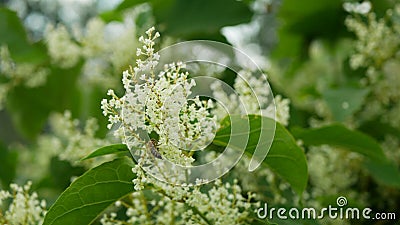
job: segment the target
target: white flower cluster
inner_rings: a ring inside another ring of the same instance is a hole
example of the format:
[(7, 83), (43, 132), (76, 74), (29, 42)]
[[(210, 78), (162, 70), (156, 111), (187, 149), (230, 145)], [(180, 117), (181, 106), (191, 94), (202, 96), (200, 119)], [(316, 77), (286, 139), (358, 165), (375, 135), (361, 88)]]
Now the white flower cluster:
[[(228, 95), (224, 90), (220, 82), (214, 82), (211, 86), (214, 95), (221, 101), (225, 103), (229, 102), (229, 104), (222, 106), (218, 104), (212, 112), (220, 119), (224, 118), (229, 112), (233, 114), (257, 114), (272, 118), (286, 126), (290, 117), (289, 110), (290, 99), (285, 99), (278, 95), (274, 98), (275, 104), (273, 104), (269, 87), (265, 76), (263, 75), (257, 78), (249, 71), (240, 71), (239, 74), (235, 80), (234, 88), (238, 95), (232, 93)], [(244, 104), (244, 108), (240, 106), (240, 101)]]
[(142, 224), (146, 225), (157, 224), (185, 224), (185, 222), (178, 219), (185, 210), (185, 204), (173, 201), (167, 197), (163, 196), (157, 196), (157, 200), (150, 200), (146, 198), (144, 192), (133, 192), (129, 197), (129, 199), (117, 201), (115, 205), (117, 207), (123, 207), (127, 208), (126, 215), (129, 218), (125, 221), (117, 220), (117, 216), (115, 213), (105, 214), (100, 221), (102, 225), (113, 225), (136, 224)]
[(400, 165), (400, 142), (399, 137), (397, 137), (394, 135), (385, 135), (384, 139), (381, 145), (383, 150), (386, 155), (388, 159), (392, 160), (396, 165)]
[[(111, 156), (107, 156), (80, 161), (84, 157), (88, 155), (97, 148), (111, 144), (111, 141), (106, 138), (102, 139), (96, 137), (95, 134), (98, 129), (98, 125), (96, 119), (92, 118), (87, 120), (83, 126), (77, 119), (73, 119), (71, 114), (68, 110), (63, 113), (55, 113), (49, 116), (49, 123), (52, 134), (44, 134), (38, 137), (37, 146), (34, 151), (23, 148), (20, 154), (21, 167), (19, 169), (19, 174), (24, 174), (34, 180), (40, 180), (48, 171), (52, 157), (56, 157), (69, 162), (75, 166), (82, 166), (88, 169), (98, 165), (110, 159)], [(31, 174), (33, 170), (35, 173)]]
[(97, 120), (93, 118), (88, 119), (85, 123), (82, 130), (80, 122), (76, 119), (72, 119), (71, 113), (69, 111), (65, 111), (64, 114), (54, 114), (50, 119), (50, 123), (52, 130), (54, 133), (54, 137), (58, 139), (62, 146), (59, 150), (59, 159), (69, 161), (73, 165), (79, 165), (84, 166), (87, 168), (91, 168), (104, 162), (104, 159), (97, 159), (97, 158), (81, 161), (79, 160), (90, 154), (94, 150), (100, 147), (105, 146), (110, 144), (110, 140), (97, 138), (95, 135), (98, 128)]
[[(148, 38), (140, 37), (139, 41), (143, 43), (143, 47), (137, 50), (137, 56), (146, 56), (145, 60), (137, 59), (136, 67), (124, 72), (122, 80), (126, 93), (120, 98), (110, 89), (107, 95), (111, 96), (111, 100), (103, 99), (101, 105), (104, 115), (108, 116), (110, 129), (115, 124), (119, 126), (115, 132), (130, 148), (143, 148), (151, 138), (156, 138), (157, 151), (164, 157), (173, 163), (188, 166), (194, 161), (190, 154), (181, 150), (200, 149), (213, 137), (213, 132), (216, 128), (216, 117), (212, 117), (209, 111), (213, 105), (211, 101), (202, 101), (198, 98), (189, 99), (191, 89), (196, 83), (188, 78), (188, 73), (181, 72), (185, 65), (180, 63), (165, 65), (164, 70), (157, 74), (155, 70), (160, 56), (154, 52), (155, 39), (159, 37), (159, 32), (154, 33), (154, 27), (146, 31)], [(151, 137), (154, 133), (157, 137)]]
[[(161, 168), (165, 159), (175, 164), (186, 166), (193, 165), (192, 151), (188, 153), (183, 151), (189, 149), (200, 149), (213, 139), (213, 132), (217, 129), (216, 116), (212, 116), (213, 101), (203, 101), (197, 97), (190, 99), (191, 89), (196, 83), (188, 78), (188, 73), (182, 71), (186, 67), (181, 63), (174, 63), (166, 65), (160, 73), (155, 72), (160, 56), (154, 51), (155, 39), (160, 35), (152, 28), (146, 32), (148, 38), (140, 37), (139, 41), (143, 43), (143, 47), (136, 52), (138, 56), (146, 56), (144, 60), (138, 59), (135, 67), (123, 73), (123, 82), (125, 93), (122, 97), (118, 97), (113, 90), (109, 90), (108, 94), (112, 98), (102, 100), (102, 108), (104, 115), (108, 116), (109, 122), (108, 129), (116, 126), (115, 135), (121, 138), (132, 149), (141, 155), (154, 154), (153, 159), (160, 159), (153, 161), (155, 170)], [(116, 203), (117, 207), (123, 206), (127, 208), (126, 213), (127, 221), (120, 221), (115, 213), (103, 216), (101, 223), (105, 225), (121, 224), (249, 224), (249, 213), (252, 213), (250, 200), (254, 198), (254, 194), (248, 193), (247, 198), (243, 197), (241, 188), (236, 181), (232, 184), (223, 184), (220, 180), (216, 181), (213, 187), (207, 191), (202, 191), (199, 186), (191, 184), (172, 185), (183, 174), (175, 174), (171, 170), (163, 183), (143, 170), (143, 166), (147, 163), (152, 163), (145, 158), (140, 157), (137, 164), (132, 170), (136, 177), (133, 181), (136, 192), (127, 198), (121, 200)], [(159, 194), (149, 192), (148, 187)]]
[(289, 105), (290, 103), (290, 99), (286, 98), (284, 98), (280, 95), (278, 95), (274, 97), (274, 99), (276, 108), (275, 117), (276, 121), (280, 122), (282, 125), (286, 126), (289, 124), (290, 114), (290, 109)]
[[(93, 18), (88, 21), (85, 32), (80, 31), (77, 29), (68, 29), (62, 24), (55, 26), (50, 25), (45, 29), (44, 40), (53, 65), (63, 68), (70, 68), (76, 66), (79, 62), (83, 62), (81, 79), (84, 80), (85, 84), (90, 83), (99, 86), (107, 84), (107, 86), (114, 86), (117, 84), (118, 76), (111, 76), (108, 74), (119, 74), (129, 63), (134, 56), (138, 43), (136, 39), (131, 37), (136, 37), (136, 26), (134, 22), (138, 15), (147, 9), (144, 7), (136, 7), (125, 13), (123, 22), (118, 22), (114, 21), (106, 24), (99, 18)], [(36, 63), (22, 62), (16, 63), (11, 57), (7, 46), (0, 46), (0, 75), (5, 77), (0, 84), (0, 109), (2, 109), (6, 96), (15, 86), (22, 85), (31, 88), (40, 86), (46, 83), (47, 78), (50, 73), (51, 68)]]
[[(399, 93), (400, 85), (400, 77), (398, 76), (398, 72), (400, 68), (400, 63), (399, 59), (392, 59), (385, 63), (382, 69), (375, 72), (376, 75), (379, 74), (380, 78), (373, 83), (368, 86), (371, 90), (369, 98), (365, 101), (368, 102), (360, 113), (358, 120), (362, 122), (370, 120), (375, 118), (380, 117), (382, 122), (389, 124), (397, 129), (400, 128), (400, 91)], [(400, 45), (399, 48), (400, 51)]]
[(325, 195), (334, 195), (338, 193), (342, 193), (347, 190), (351, 190), (350, 187), (357, 182), (358, 177), (355, 172), (361, 170), (362, 156), (355, 153), (350, 152), (324, 145), (325, 146), (314, 147), (310, 147), (310, 149), (307, 153), (310, 182), (313, 186), (312, 193), (311, 193), (314, 198)]
[[(227, 183), (223, 183), (218, 179), (212, 188), (207, 191), (203, 191), (198, 187), (177, 187), (162, 183), (157, 183), (162, 186), (158, 195), (142, 192), (134, 192), (129, 198), (118, 201), (115, 205), (118, 207), (123, 206), (127, 208), (126, 213), (128, 219), (125, 221), (118, 220), (115, 213), (104, 215), (100, 222), (104, 225), (127, 224), (201, 224), (217, 224), (221, 225), (242, 224), (248, 224), (252, 221), (248, 214), (252, 213), (252, 207), (257, 207), (258, 203), (250, 203), (252, 199), (256, 196), (251, 193), (247, 193), (248, 197), (243, 197), (242, 190), (235, 179), (233, 184)], [(154, 200), (149, 200), (147, 196), (153, 196)]]
[[(135, 55), (134, 51), (139, 44), (135, 38), (136, 34), (136, 26), (131, 22), (135, 20), (137, 12), (135, 11), (130, 13), (126, 13), (123, 22), (112, 22), (107, 24), (98, 18), (93, 18), (88, 22), (85, 34), (78, 37), (82, 47), (82, 53), (85, 63), (83, 66), (83, 72), (85, 80), (99, 84), (106, 83), (108, 86), (111, 83), (117, 84), (116, 77), (109, 77), (105, 74), (115, 73), (119, 74), (130, 62)], [(125, 43), (122, 45), (119, 43)]]
[(64, 26), (60, 25), (58, 27), (54, 28), (50, 26), (46, 31), (45, 40), (48, 48), (48, 52), (51, 58), (53, 63), (63, 68), (69, 68), (77, 64), (80, 59), (81, 55), (81, 50), (78, 44), (73, 41), (70, 34)]
[[(49, 26), (45, 33), (45, 39), (49, 54), (55, 64), (63, 68), (70, 68), (76, 65), (81, 61), (83, 61), (82, 71), (85, 82), (92, 82), (98, 85), (109, 85), (117, 83), (115, 77), (106, 75), (121, 72), (122, 68), (126, 67), (134, 56), (138, 43), (136, 39), (131, 37), (136, 37), (136, 26), (133, 22), (142, 9), (135, 9), (131, 12), (124, 13), (124, 22), (115, 22), (105, 23), (99, 18), (93, 18), (89, 20), (86, 26), (85, 33), (77, 29), (68, 31), (65, 26), (61, 24), (56, 27)], [(120, 43), (124, 43), (122, 46)]]
[(350, 63), (353, 69), (357, 69), (361, 67), (367, 69), (366, 78), (362, 80), (362, 84), (369, 87), (371, 91), (370, 95), (366, 100), (367, 103), (361, 111), (357, 121), (362, 122), (381, 117), (383, 122), (392, 125), (393, 127), (400, 128), (400, 114), (398, 113), (400, 108), (400, 80), (398, 73), (400, 66), (400, 39), (398, 38), (400, 34), (400, 22), (398, 19), (400, 15), (400, 4), (396, 4), (394, 9), (389, 9), (386, 13), (385, 17), (378, 19), (375, 13), (371, 12), (367, 14), (365, 19), (358, 17), (350, 17), (345, 21), (348, 28), (356, 34), (357, 38), (355, 48), (356, 53), (351, 58)]
[[(293, 190), (288, 182), (284, 180), (269, 168), (265, 167), (261, 167), (254, 171), (250, 173), (248, 171), (248, 166), (250, 163), (250, 156), (244, 155), (236, 166), (234, 170), (230, 171), (233, 177), (238, 177), (239, 181), (241, 184), (242, 191), (250, 191), (256, 193), (263, 193), (257, 196), (257, 200), (263, 202), (268, 202), (268, 204), (272, 204), (277, 205), (284, 204), (294, 206), (298, 206), (299, 202), (299, 197), (295, 194), (294, 194)], [(256, 180), (263, 180), (262, 184), (259, 182), (253, 182)], [(290, 196), (286, 195), (290, 192)], [(244, 173), (247, 176), (243, 176)]]
[[(32, 183), (28, 182), (22, 187), (15, 184), (10, 184), (11, 192), (0, 190), (0, 224), (9, 225), (33, 225), (42, 224), (44, 217), (46, 213), (46, 202), (43, 200), (40, 201), (36, 192), (29, 193)], [(2, 206), (8, 206), (7, 210), (3, 212), (1, 211)], [(11, 202), (7, 205), (8, 199), (11, 199)]]
[[(356, 53), (350, 57), (350, 64), (353, 69), (357, 69), (361, 67), (367, 67), (370, 74), (376, 69), (380, 69), (387, 60), (395, 56), (398, 52), (400, 44), (400, 40), (398, 37), (400, 33), (400, 24), (396, 23), (396, 19), (393, 20), (394, 24), (393, 27), (387, 25), (387, 21), (385, 18), (377, 19), (377, 16), (373, 11), (365, 15), (367, 22), (365, 22), (359, 17), (349, 17), (344, 21), (349, 30), (355, 33), (357, 39), (355, 46)], [(400, 7), (394, 11), (390, 10), (386, 13), (388, 17), (399, 15), (400, 13)]]
[[(223, 183), (217, 179), (214, 185), (207, 193), (202, 193), (199, 188), (192, 191), (189, 197), (186, 201), (188, 205), (194, 207), (198, 210), (213, 224), (225, 225), (234, 224), (246, 224), (249, 218), (249, 214), (252, 213), (251, 207), (254, 205), (249, 201), (255, 198), (254, 194), (248, 192), (248, 198), (242, 197), (242, 188), (238, 185), (237, 180), (234, 180), (233, 184), (227, 183)], [(199, 224), (195, 221), (200, 219), (198, 215), (193, 214), (193, 211), (189, 211), (184, 215), (189, 217), (184, 219), (190, 224)]]
[(0, 47), (0, 74), (4, 79), (4, 83), (0, 83), (0, 110), (2, 109), (2, 105), (4, 102), (8, 92), (18, 85), (23, 85), (30, 88), (36, 87), (40, 86), (44, 84), (49, 73), (49, 70), (43, 67), (34, 64), (28, 63), (17, 63), (12, 59), (8, 48), (5, 44)]
[[(363, 157), (357, 153), (351, 152), (325, 145), (321, 145), (323, 146), (311, 147), (307, 153), (309, 177), (312, 188), (304, 194), (304, 198), (307, 203), (306, 204), (319, 209), (326, 206), (324, 203), (318, 200), (322, 196), (335, 196), (339, 193), (351, 199), (357, 199), (357, 203), (365, 207), (368, 205), (367, 200), (370, 196), (368, 194), (355, 191), (353, 187), (356, 186), (362, 172), (362, 167)], [(349, 221), (345, 220), (339, 220), (326, 217), (321, 220), (321, 224), (332, 225), (350, 225)]]

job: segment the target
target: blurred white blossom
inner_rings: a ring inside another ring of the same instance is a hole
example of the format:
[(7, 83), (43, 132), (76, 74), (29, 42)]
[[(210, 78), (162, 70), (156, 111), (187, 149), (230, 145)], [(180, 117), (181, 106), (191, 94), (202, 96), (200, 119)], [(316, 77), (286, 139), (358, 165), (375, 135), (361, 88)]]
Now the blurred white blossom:
[[(211, 86), (213, 93), (221, 102), (230, 102), (224, 106), (217, 104), (213, 112), (219, 119), (223, 119), (228, 113), (235, 114), (256, 114), (265, 116), (276, 120), (286, 126), (290, 117), (289, 110), (289, 106), (290, 100), (282, 98), (280, 95), (276, 96), (273, 100), (266, 77), (263, 75), (257, 78), (249, 71), (242, 70), (237, 77), (233, 86), (236, 92), (229, 94), (225, 92), (220, 82), (214, 82)], [(244, 109), (242, 108), (240, 103), (244, 104)]]
[(349, 16), (346, 20), (346, 25), (350, 31), (354, 32), (356, 36), (354, 53), (350, 59), (350, 64), (353, 69), (357, 69), (362, 68), (366, 70), (365, 77), (361, 80), (361, 84), (372, 91), (366, 100), (366, 104), (358, 114), (356, 120), (359, 125), (364, 121), (369, 121), (380, 117), (382, 122), (387, 123), (396, 128), (400, 128), (400, 115), (398, 111), (400, 107), (400, 92), (398, 91), (400, 87), (400, 77), (397, 75), (400, 68), (400, 39), (398, 38), (400, 34), (400, 22), (398, 19), (400, 15), (400, 4), (396, 4), (394, 8), (387, 10), (385, 16), (380, 18), (373, 12), (369, 12), (364, 18), (356, 16)]
[(352, 13), (365, 14), (369, 13), (372, 7), (371, 3), (369, 1), (365, 1), (361, 3), (354, 2), (354, 3), (349, 2), (345, 2), (343, 5), (343, 8), (348, 12)]
[[(34, 180), (39, 180), (47, 173), (50, 167), (50, 162), (53, 157), (57, 157), (58, 159), (67, 161), (74, 166), (82, 166), (89, 169), (111, 159), (112, 156), (99, 157), (81, 161), (81, 159), (88, 155), (98, 148), (111, 144), (112, 140), (105, 138), (99, 138), (95, 136), (98, 129), (97, 119), (91, 118), (84, 122), (86, 123), (80, 123), (79, 120), (72, 118), (71, 112), (66, 111), (63, 113), (54, 113), (49, 116), (49, 124), (51, 133), (47, 134), (43, 134), (38, 137), (37, 144), (35, 151), (22, 147), (20, 153), (20, 166), (18, 170), (18, 174), (25, 175)], [(33, 170), (35, 173), (31, 174)]]
[(80, 47), (73, 39), (70, 34), (67, 30), (65, 26), (61, 25), (55, 27), (49, 26), (45, 34), (45, 40), (48, 47), (47, 47), (50, 58), (51, 56), (52, 63), (56, 64), (63, 68), (69, 68), (75, 66), (79, 61), (81, 57), (81, 51)]
[[(377, 18), (377, 15), (373, 11), (365, 15), (365, 20), (358, 17), (349, 17), (345, 20), (345, 24), (350, 31), (354, 32), (357, 38), (355, 45), (356, 53), (351, 56), (350, 60), (350, 64), (353, 69), (357, 69), (361, 67), (380, 68), (382, 67), (384, 62), (394, 56), (395, 56), (399, 48), (400, 40), (398, 37), (400, 30), (399, 28), (400, 24), (396, 23), (396, 19), (393, 27), (387, 25), (387, 20), (384, 18)], [(395, 10), (391, 11), (386, 12), (388, 16), (395, 14), (399, 15), (400, 11)]]
[[(0, 190), (0, 224), (21, 225), (33, 225), (42, 224), (44, 217), (46, 213), (46, 202), (43, 200), (39, 200), (36, 192), (30, 193), (30, 189), (33, 183), (29, 181), (23, 186), (19, 186), (16, 184), (11, 184), (10, 187), (11, 191)], [(6, 210), (4, 212), (1, 210), (4, 206)]]
[(82, 158), (88, 155), (95, 150), (103, 146), (110, 145), (111, 141), (105, 138), (97, 138), (95, 133), (98, 129), (97, 119), (91, 118), (85, 121), (83, 128), (79, 128), (83, 125), (76, 119), (73, 119), (69, 111), (65, 111), (64, 114), (54, 114), (50, 119), (50, 123), (55, 136), (62, 143), (62, 147), (59, 151), (58, 157), (62, 160), (69, 161), (73, 165), (85, 166), (87, 168), (91, 168), (104, 162), (110, 159), (106, 157), (102, 159), (100, 158), (95, 158), (81, 161)]

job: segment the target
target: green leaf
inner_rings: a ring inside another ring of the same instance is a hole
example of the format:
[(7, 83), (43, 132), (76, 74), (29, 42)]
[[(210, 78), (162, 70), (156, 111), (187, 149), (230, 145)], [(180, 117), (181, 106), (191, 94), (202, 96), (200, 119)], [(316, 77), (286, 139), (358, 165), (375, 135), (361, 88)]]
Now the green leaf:
[(216, 1), (212, 0), (193, 0), (189, 1), (183, 0), (152, 0), (148, 1), (138, 0), (125, 0), (119, 5), (115, 11), (115, 16), (108, 12), (102, 17), (106, 19), (109, 18), (113, 19), (118, 17), (117, 15), (123, 10), (145, 2), (149, 3), (152, 7), (156, 19), (162, 32), (165, 34), (181, 38), (194, 38), (198, 39), (213, 38), (221, 38), (220, 33), (220, 29), (225, 26), (229, 26), (243, 23), (250, 22), (252, 15), (248, 5), (242, 1), (220, 0)]
[(86, 170), (82, 167), (77, 166), (73, 166), (67, 161), (60, 160), (58, 156), (55, 156), (51, 158), (49, 167), (48, 169), (49, 175), (48, 177), (52, 187), (57, 189), (61, 191), (63, 191), (70, 185), (71, 181), (71, 177), (78, 177), (82, 175), (85, 171)]
[(134, 161), (126, 157), (124, 157), (103, 164), (90, 170), (74, 181), (60, 196), (49, 210), (45, 217), (43, 225), (63, 225), (68, 224), (81, 225), (85, 225), (89, 224), (97, 218), (106, 208), (119, 199), (134, 191), (132, 181), (134, 175), (131, 170)]
[(272, 57), (278, 61), (280, 68), (286, 68), (287, 75), (291, 74), (299, 68), (305, 60), (309, 60), (309, 47), (313, 40), (328, 39), (331, 44), (331, 40), (336, 40), (348, 34), (343, 22), (345, 18), (346, 14), (342, 7), (342, 0), (317, 1), (311, 0), (305, 0), (300, 2), (296, 0), (284, 0), (280, 6), (277, 14), (280, 24), (278, 31), (279, 42), (272, 54)]
[(300, 2), (296, 0), (287, 0), (282, 2), (278, 15), (283, 22), (283, 29), (295, 33), (299, 34), (308, 39), (318, 38), (322, 37), (332, 39), (346, 33), (346, 29), (343, 23), (346, 14), (342, 7), (342, 0), (319, 1), (309, 0), (304, 0)]
[(174, 4), (170, 8), (161, 14), (159, 12), (159, 21), (164, 22), (165, 20), (166, 31), (170, 34), (179, 37), (183, 35), (187, 36), (191, 34), (199, 34), (203, 32), (208, 33), (219, 33), (220, 29), (225, 26), (229, 26), (242, 23), (249, 22), (251, 18), (252, 14), (247, 5), (240, 1), (222, 0), (214, 1), (216, 0), (194, 0), (190, 1), (184, 0), (176, 0)]
[(383, 122), (378, 119), (374, 119), (363, 123), (358, 129), (364, 133), (368, 134), (368, 135), (373, 137), (377, 140), (381, 141), (384, 140), (386, 135), (390, 135), (400, 137), (400, 129), (395, 128), (389, 124)]
[(364, 88), (365, 89), (346, 87), (341, 88), (327, 90), (323, 92), (323, 97), (331, 111), (334, 119), (337, 121), (343, 122), (344, 120), (355, 112), (360, 109), (360, 108), (364, 102), (364, 99), (369, 92), (369, 90)]
[(311, 129), (300, 129), (302, 128), (293, 129), (293, 133), (296, 138), (302, 140), (305, 145), (329, 145), (341, 148), (362, 154), (373, 160), (384, 161), (386, 160), (385, 156), (379, 144), (372, 138), (358, 131), (351, 130), (340, 124), (332, 124), (324, 127)]
[(400, 172), (399, 170), (392, 162), (388, 161), (379, 161), (369, 160), (364, 163), (364, 165), (373, 178), (378, 182), (382, 184), (394, 187), (400, 188)]
[(81, 94), (81, 90), (77, 86), (77, 80), (80, 73), (81, 65), (76, 65), (78, 66), (68, 69), (52, 68), (51, 74), (49, 76), (45, 85), (34, 88), (29, 88), (22, 86), (17, 86), (8, 93), (6, 103), (6, 107), (12, 119), (13, 123), (18, 130), (25, 138), (34, 139), (42, 130), (44, 125), (48, 118), (50, 112), (57, 111), (62, 112), (67, 109), (73, 113), (73, 117), (79, 110)]
[(4, 144), (0, 142), (0, 184), (4, 187), (8, 187), (8, 185), (12, 182), (15, 177), (16, 173), (16, 168), (18, 155), (16, 151), (10, 151)]
[(28, 41), (26, 32), (24, 27), (22, 23), (15, 12), (5, 8), (0, 8), (0, 28), (1, 32), (0, 39), (0, 46), (6, 44), (10, 52), (12, 58), (17, 62), (27, 62), (25, 61), (34, 62), (44, 62), (47, 58), (46, 52), (42, 45), (38, 43), (36, 44), (32, 44)]
[(295, 140), (288, 130), (283, 126), (277, 123), (274, 140), (269, 153), (265, 162), (266, 166), (267, 165), (289, 183), (296, 192), (300, 195), (303, 193), (307, 185), (308, 179), (308, 172), (307, 163), (305, 155), (303, 151), (297, 144)]
[(120, 153), (129, 152), (129, 150), (125, 144), (115, 144), (113, 145), (105, 146), (98, 149), (94, 151), (90, 154), (82, 159), (80, 160), (86, 160), (88, 159), (97, 157), (110, 154), (116, 154)]
[(358, 131), (350, 130), (342, 125), (338, 124), (334, 124), (323, 127), (312, 129), (294, 129), (293, 132), (296, 138), (301, 139), (305, 145), (321, 145), (326, 144), (362, 154), (369, 159), (364, 162), (364, 166), (372, 177), (378, 182), (382, 184), (394, 187), (400, 187), (400, 171), (395, 165), (386, 158), (380, 145), (372, 138)]
[[(301, 148), (299, 148), (291, 134), (281, 125), (270, 118), (253, 115), (248, 116), (250, 126), (250, 130), (242, 132), (242, 135), (249, 135), (249, 139), (245, 150), (249, 157), (253, 155), (257, 148), (269, 152), (265, 160), (262, 161), (262, 164), (268, 166), (290, 184), (297, 194), (301, 195), (301, 194), (306, 188), (308, 177), (307, 165), (305, 155)], [(215, 138), (213, 144), (224, 147), (228, 144), (230, 136), (230, 120), (225, 118), (222, 122), (221, 128), (217, 133)], [(235, 116), (231, 116), (231, 120), (239, 124), (248, 119), (243, 116), (233, 115)], [(276, 126), (275, 133), (275, 138), (272, 130), (273, 126)], [(239, 138), (237, 135), (233, 138)], [(272, 145), (271, 144), (272, 136), (273, 138)]]

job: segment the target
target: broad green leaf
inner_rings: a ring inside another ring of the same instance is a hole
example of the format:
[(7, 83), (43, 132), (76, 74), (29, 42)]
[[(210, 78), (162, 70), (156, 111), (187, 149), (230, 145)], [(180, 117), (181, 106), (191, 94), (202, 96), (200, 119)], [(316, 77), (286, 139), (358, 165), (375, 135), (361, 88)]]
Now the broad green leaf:
[[(257, 146), (262, 148), (263, 146), (267, 152), (271, 142), (271, 128), (276, 125), (275, 136), (272, 141), (272, 145), (265, 160), (261, 164), (268, 166), (290, 184), (297, 194), (301, 195), (301, 194), (306, 188), (308, 178), (307, 165), (305, 155), (301, 148), (299, 148), (291, 134), (281, 125), (270, 118), (252, 115), (248, 115), (251, 130), (243, 132), (243, 135), (249, 135), (249, 140), (245, 151), (251, 158)], [(215, 138), (213, 144), (220, 146), (225, 146), (229, 143), (229, 138), (239, 138), (237, 137), (229, 137), (230, 131), (230, 127), (229, 120), (225, 119), (222, 123), (221, 128), (217, 133)], [(247, 117), (237, 116), (231, 116), (231, 120), (239, 121), (242, 120), (247, 120)], [(260, 131), (263, 130), (263, 134), (260, 138)]]
[(101, 156), (111, 154), (115, 154), (120, 153), (129, 152), (129, 150), (125, 144), (115, 144), (113, 145), (105, 146), (98, 149), (94, 151), (90, 154), (82, 159), (80, 160), (84, 160)]
[(85, 225), (89, 224), (97, 218), (106, 208), (119, 199), (132, 192), (133, 192), (133, 188), (132, 179), (135, 177), (131, 170), (133, 166), (133, 162), (130, 158), (124, 157), (103, 164), (90, 170), (74, 181), (60, 196), (49, 210), (45, 217), (43, 225), (63, 225), (68, 224), (81, 225)]
[[(107, 127), (108, 122), (107, 117), (104, 116), (102, 110), (99, 106), (99, 104), (104, 97), (107, 91), (107, 87), (103, 87), (94, 85), (85, 85), (81, 91), (82, 101), (82, 105), (80, 114), (82, 118), (88, 118), (92, 117), (96, 118), (99, 126), (99, 128), (96, 134), (100, 137), (106, 136), (109, 131)], [(82, 87), (84, 86), (79, 86)]]
[(284, 179), (289, 182), (293, 189), (300, 195), (305, 189), (307, 185), (308, 179), (308, 172), (307, 163), (305, 155), (303, 151), (297, 144), (295, 140), (288, 130), (283, 126), (277, 123), (274, 139), (269, 153), (265, 162), (266, 166), (267, 165)]
[(365, 162), (365, 166), (371, 175), (377, 182), (390, 186), (400, 188), (400, 173), (399, 168), (396, 167), (392, 162), (388, 161), (378, 161), (370, 160)]
[(364, 101), (365, 96), (369, 93), (369, 89), (365, 89), (346, 87), (334, 89), (327, 90), (323, 92), (323, 97), (331, 111), (334, 119), (337, 121), (343, 122), (347, 118), (355, 112), (360, 109)]
[(42, 45), (38, 43), (34, 44), (30, 43), (27, 38), (27, 34), (23, 25), (16, 13), (6, 8), (0, 8), (0, 28), (1, 32), (0, 39), (0, 45), (7, 45), (10, 52), (12, 58), (17, 62), (44, 62), (47, 58), (46, 52)]
[(73, 166), (67, 161), (60, 160), (58, 156), (55, 156), (51, 158), (49, 167), (48, 168), (49, 175), (44, 179), (48, 178), (50, 183), (51, 181), (51, 187), (59, 189), (57, 190), (63, 191), (70, 185), (71, 181), (71, 177), (78, 177), (80, 176), (86, 171), (85, 168), (78, 166)]
[(110, 12), (104, 14), (103, 18), (108, 19), (118, 18), (118, 14), (123, 10), (145, 2), (149, 3), (152, 7), (156, 19), (162, 32), (165, 34), (181, 38), (194, 38), (198, 39), (213, 38), (221, 38), (220, 33), (220, 29), (225, 26), (229, 26), (249, 22), (252, 16), (252, 12), (250, 10), (248, 5), (242, 1), (220, 0), (216, 1), (212, 0), (194, 0), (190, 1), (182, 0), (152, 0), (148, 1), (138, 0), (125, 0), (116, 8), (114, 17)]
[(357, 152), (364, 155), (373, 160), (383, 161), (385, 160), (385, 156), (379, 144), (372, 138), (358, 131), (351, 130), (340, 124), (333, 124), (324, 127), (311, 129), (302, 129), (298, 128), (293, 130), (293, 134), (297, 139), (301, 139), (305, 145), (329, 145), (345, 149), (352, 151)]
[(20, 133), (26, 138), (33, 139), (41, 132), (50, 112), (55, 111), (63, 112), (65, 109), (71, 110), (74, 116), (79, 111), (80, 103), (80, 90), (77, 86), (77, 80), (80, 73), (81, 65), (76, 65), (78, 66), (68, 69), (52, 68), (51, 74), (48, 76), (46, 85), (34, 88), (29, 88), (22, 86), (18, 86), (11, 90), (7, 96), (6, 103), (6, 107), (12, 119), (13, 123)]
[(362, 154), (368, 158), (365, 162), (364, 165), (370, 174), (376, 181), (389, 186), (400, 187), (400, 172), (398, 168), (386, 158), (380, 145), (372, 138), (360, 132), (351, 130), (339, 124), (334, 124), (319, 128), (306, 130), (300, 129), (295, 129), (293, 132), (296, 138), (300, 139), (307, 145), (321, 145), (326, 144)]
[[(116, 9), (116, 11), (120, 11), (124, 10), (128, 8), (134, 7), (134, 6), (148, 2), (152, 2), (153, 1), (139, 0), (125, 0), (121, 2)], [(158, 2), (161, 3), (161, 2), (162, 1)], [(168, 0), (167, 1), (168, 3)]]
[(229, 26), (237, 24), (249, 22), (251, 18), (252, 14), (247, 5), (240, 1), (222, 0), (217, 1), (211, 0), (194, 0), (190, 1), (184, 0), (176, 0), (169, 10), (159, 13), (159, 20), (161, 24), (165, 23), (166, 29), (168, 33), (179, 37), (183, 35), (188, 36), (194, 34), (199, 38), (198, 35), (202, 33), (219, 33), (220, 29), (225, 26)]
[(16, 168), (18, 155), (16, 151), (10, 151), (10, 149), (6, 147), (3, 143), (0, 142), (0, 182), (1, 186), (6, 187), (12, 182), (15, 177), (16, 173)]
[(375, 119), (370, 121), (369, 121), (362, 124), (358, 129), (364, 133), (368, 134), (368, 135), (373, 137), (377, 140), (382, 141), (380, 140), (384, 140), (385, 136), (388, 135), (400, 137), (400, 129), (395, 128), (389, 124)]
[(305, 0), (300, 2), (295, 0), (287, 0), (282, 2), (282, 4), (279, 10), (279, 18), (283, 21), (283, 29), (295, 33), (299, 34), (308, 39), (324, 37), (330, 39), (332, 39), (340, 35), (345, 35), (346, 29), (343, 23), (346, 14), (342, 7), (342, 1), (340, 0), (321, 1)]
[(342, 8), (342, 1), (340, 0), (319, 1), (309, 0), (302, 1), (292, 0), (284, 0), (280, 6), (277, 14), (280, 24), (278, 31), (279, 42), (271, 56), (279, 62), (279, 67), (287, 69), (286, 73), (291, 74), (301, 67), (302, 63), (309, 58), (309, 54), (308, 49), (313, 40), (320, 39), (328, 39), (332, 44), (331, 40), (337, 40), (341, 37), (345, 36), (347, 32), (343, 22), (346, 14)]

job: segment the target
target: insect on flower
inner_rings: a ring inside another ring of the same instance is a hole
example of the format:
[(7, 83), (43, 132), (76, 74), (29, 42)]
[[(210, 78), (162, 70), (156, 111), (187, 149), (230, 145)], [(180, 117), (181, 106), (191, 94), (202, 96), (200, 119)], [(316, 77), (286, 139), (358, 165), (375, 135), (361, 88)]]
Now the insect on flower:
[(146, 143), (147, 150), (148, 149), (150, 151), (153, 156), (159, 159), (162, 159), (162, 157), (157, 148), (158, 143), (157, 142), (155, 139), (149, 139), (151, 140)]

